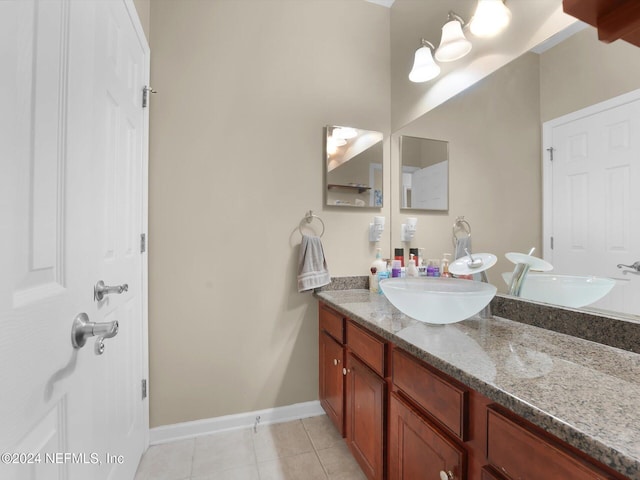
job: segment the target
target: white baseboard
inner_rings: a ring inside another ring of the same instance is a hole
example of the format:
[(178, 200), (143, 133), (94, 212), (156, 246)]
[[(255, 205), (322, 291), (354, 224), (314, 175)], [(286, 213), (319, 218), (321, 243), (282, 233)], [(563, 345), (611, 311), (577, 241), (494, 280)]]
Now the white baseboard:
[(149, 434), (149, 445), (154, 445), (221, 432), (251, 427), (256, 423), (256, 417), (260, 417), (259, 425), (278, 423), (325, 414), (318, 400), (286, 406), (218, 417), (151, 428)]

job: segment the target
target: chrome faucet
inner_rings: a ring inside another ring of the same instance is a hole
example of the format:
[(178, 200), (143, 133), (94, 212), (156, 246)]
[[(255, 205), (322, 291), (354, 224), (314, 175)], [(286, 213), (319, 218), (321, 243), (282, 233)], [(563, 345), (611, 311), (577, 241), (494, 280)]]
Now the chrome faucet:
[(532, 247), (528, 254), (513, 253), (509, 253), (506, 255), (509, 260), (516, 264), (512, 275), (509, 287), (509, 295), (520, 297), (523, 286), (528, 273), (533, 264), (535, 270), (540, 270), (545, 271), (552, 270), (553, 266), (547, 262), (539, 258), (531, 256), (535, 252), (535, 247)]

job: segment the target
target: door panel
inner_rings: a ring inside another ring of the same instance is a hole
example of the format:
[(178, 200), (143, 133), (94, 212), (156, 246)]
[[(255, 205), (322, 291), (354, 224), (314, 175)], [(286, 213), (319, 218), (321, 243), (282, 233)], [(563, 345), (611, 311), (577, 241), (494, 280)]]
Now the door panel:
[(551, 140), (554, 150), (552, 166), (552, 234), (554, 238), (554, 249), (550, 251), (554, 272), (561, 274), (596, 275), (616, 279), (616, 285), (608, 295), (590, 306), (632, 314), (640, 314), (640, 297), (636, 294), (640, 278), (634, 275), (623, 275), (617, 264), (631, 264), (640, 259), (640, 223), (636, 221), (640, 214), (640, 193), (636, 187), (640, 182), (640, 99), (631, 100), (616, 106), (597, 106), (582, 114), (578, 112), (566, 121), (558, 120), (551, 130)]
[[(0, 452), (42, 454), (39, 462), (0, 465), (0, 478), (95, 480), (109, 478), (132, 479), (145, 443), (147, 403), (142, 401), (140, 386), (144, 367), (143, 346), (146, 336), (142, 315), (143, 267), (136, 240), (143, 231), (143, 182), (146, 133), (146, 118), (141, 107), (141, 93), (148, 70), (148, 46), (138, 35), (139, 25), (131, 1), (7, 0), (0, 3), (0, 56), (4, 61), (0, 79), (0, 159), (3, 168), (0, 177), (0, 312)], [(106, 341), (105, 355), (94, 354), (94, 337), (80, 350), (73, 349), (70, 336), (72, 322), (78, 313), (85, 311), (93, 322), (120, 321), (120, 334)], [(92, 296), (92, 287), (100, 279), (110, 282), (110, 275), (130, 284), (129, 295), (96, 304)], [(104, 63), (114, 62), (105, 52), (105, 44), (122, 51), (119, 69), (124, 88), (109, 86), (114, 77), (106, 77)], [(106, 91), (116, 90), (112, 111), (114, 131), (106, 128)], [(118, 37), (107, 35), (107, 10), (116, 23)], [(106, 454), (123, 455), (123, 465), (106, 463)], [(106, 259), (104, 244), (108, 244), (113, 254)], [(108, 187), (114, 203), (105, 201)]]

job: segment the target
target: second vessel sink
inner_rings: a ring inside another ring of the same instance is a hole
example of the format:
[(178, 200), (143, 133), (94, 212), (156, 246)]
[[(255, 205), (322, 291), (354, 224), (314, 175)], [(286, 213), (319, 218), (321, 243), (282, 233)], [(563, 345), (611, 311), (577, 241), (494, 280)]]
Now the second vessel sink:
[(482, 310), (491, 300), (495, 296), (497, 289), (493, 285), (474, 281), (449, 278), (436, 278), (421, 277), (417, 278), (393, 278), (380, 281), (380, 287), (387, 298), (395, 307), (403, 313), (419, 321), (432, 324), (447, 324), (457, 322), (469, 318)]
[[(609, 278), (589, 276), (563, 275), (558, 275), (547, 273), (529, 273), (526, 278), (519, 297), (531, 300), (575, 308), (579, 308), (594, 303), (606, 295), (613, 288), (615, 281)], [(511, 281), (512, 272), (502, 273), (503, 280), (509, 285)]]

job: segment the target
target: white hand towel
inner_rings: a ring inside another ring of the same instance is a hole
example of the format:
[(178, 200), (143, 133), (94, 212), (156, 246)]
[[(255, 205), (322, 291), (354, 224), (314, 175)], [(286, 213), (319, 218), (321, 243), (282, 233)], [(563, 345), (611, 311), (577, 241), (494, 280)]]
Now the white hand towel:
[(328, 270), (320, 237), (303, 235), (300, 247), (299, 261), (297, 281), (299, 293), (305, 291), (320, 287), (329, 284), (331, 280)]

